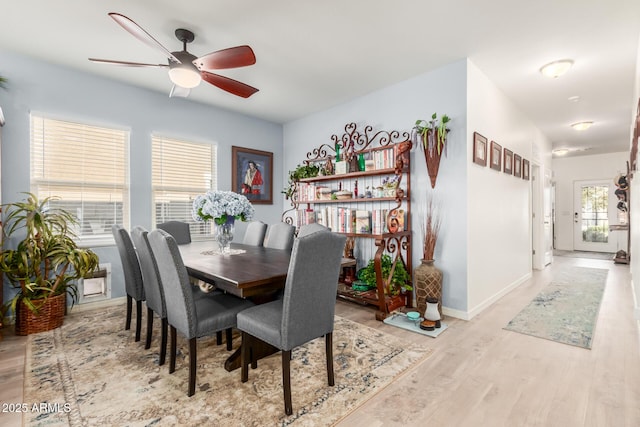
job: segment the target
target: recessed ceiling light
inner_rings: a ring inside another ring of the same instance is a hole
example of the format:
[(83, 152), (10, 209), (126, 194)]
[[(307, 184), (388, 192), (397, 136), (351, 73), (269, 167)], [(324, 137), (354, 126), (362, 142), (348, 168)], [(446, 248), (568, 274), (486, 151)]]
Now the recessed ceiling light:
[(568, 98), (569, 103), (570, 102), (574, 102), (574, 103), (579, 101), (580, 100), (580, 96), (572, 96)]
[(541, 67), (540, 71), (544, 76), (552, 78), (556, 78), (562, 75), (568, 71), (573, 64), (573, 60), (566, 59), (552, 62)]
[(588, 129), (593, 125), (593, 122), (591, 121), (583, 121), (585, 122), (580, 122), (572, 124), (571, 125), (571, 126), (574, 130), (581, 131)]

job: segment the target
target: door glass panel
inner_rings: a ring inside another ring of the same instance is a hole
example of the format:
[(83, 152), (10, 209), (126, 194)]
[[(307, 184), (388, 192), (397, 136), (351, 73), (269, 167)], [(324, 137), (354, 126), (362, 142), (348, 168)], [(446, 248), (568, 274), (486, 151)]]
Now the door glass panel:
[(608, 243), (608, 238), (609, 225), (608, 216), (608, 186), (583, 186), (581, 198), (581, 219), (582, 241), (587, 242)]

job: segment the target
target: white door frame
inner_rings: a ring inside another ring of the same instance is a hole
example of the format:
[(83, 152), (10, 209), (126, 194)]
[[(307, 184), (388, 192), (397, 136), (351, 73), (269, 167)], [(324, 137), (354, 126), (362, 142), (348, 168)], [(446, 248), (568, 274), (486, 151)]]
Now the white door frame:
[(545, 268), (545, 252), (546, 242), (544, 230), (544, 215), (545, 211), (544, 184), (544, 166), (532, 161), (531, 166), (531, 209), (532, 253), (532, 269), (541, 270)]

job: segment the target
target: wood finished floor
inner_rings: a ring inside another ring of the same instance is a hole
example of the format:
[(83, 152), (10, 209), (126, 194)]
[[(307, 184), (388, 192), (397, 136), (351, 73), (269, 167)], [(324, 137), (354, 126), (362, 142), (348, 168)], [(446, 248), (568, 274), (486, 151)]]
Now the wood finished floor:
[[(336, 311), (338, 315), (424, 344), (434, 350), (433, 355), (410, 370), (336, 425), (342, 427), (409, 426), (563, 426), (640, 426), (640, 353), (638, 324), (633, 317), (632, 291), (628, 266), (602, 260), (556, 257), (553, 265), (542, 271), (534, 271), (533, 277), (470, 321), (447, 318), (449, 329), (434, 339), (389, 326), (375, 320), (372, 309), (338, 300)], [(504, 326), (546, 285), (551, 281), (553, 270), (570, 265), (610, 269), (598, 320), (592, 349), (588, 350), (503, 330)], [(23, 378), (26, 338), (13, 336), (13, 332), (5, 330), (0, 346), (0, 402), (23, 402)], [(20, 415), (0, 413), (0, 426), (21, 426)]]

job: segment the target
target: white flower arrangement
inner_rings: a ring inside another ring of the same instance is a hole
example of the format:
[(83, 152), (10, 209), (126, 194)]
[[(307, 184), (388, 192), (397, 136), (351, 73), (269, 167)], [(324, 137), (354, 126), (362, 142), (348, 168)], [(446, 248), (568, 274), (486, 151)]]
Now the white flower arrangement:
[(227, 222), (229, 216), (233, 217), (242, 221), (248, 221), (252, 219), (255, 212), (254, 208), (246, 197), (240, 194), (230, 191), (210, 191), (205, 194), (197, 196), (193, 203), (192, 215), (195, 221), (204, 222), (212, 220), (219, 226)]

